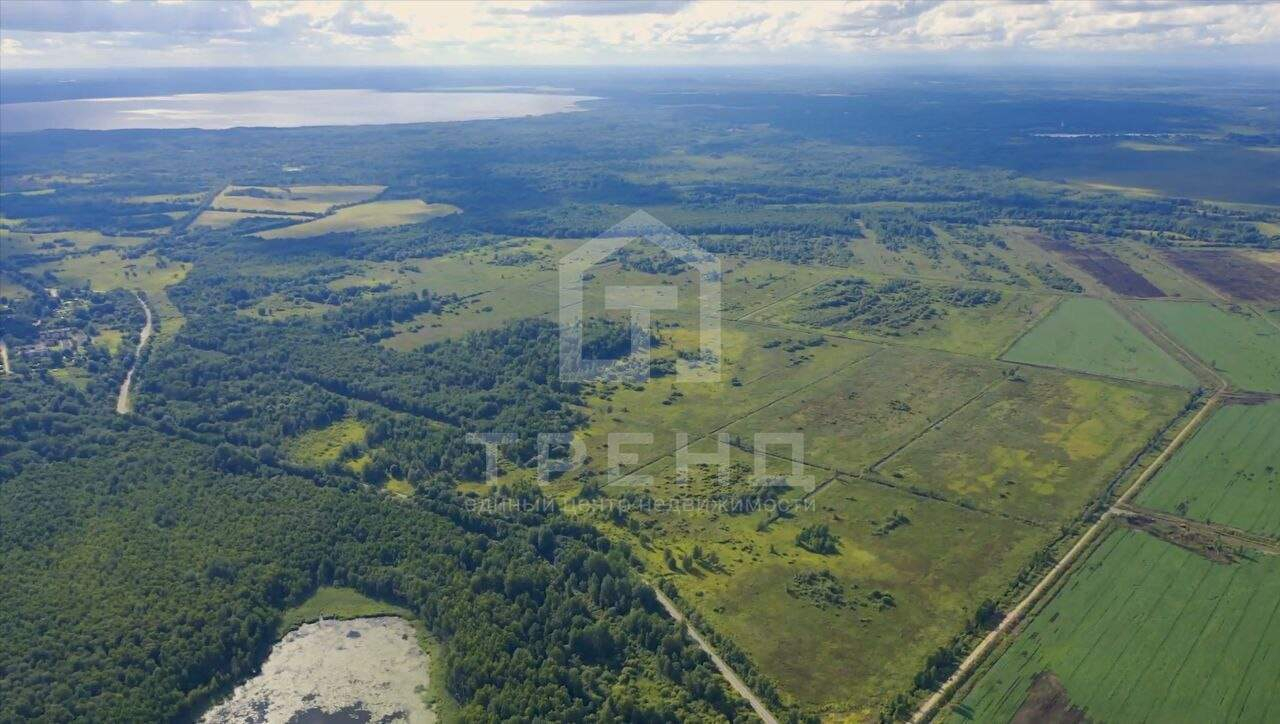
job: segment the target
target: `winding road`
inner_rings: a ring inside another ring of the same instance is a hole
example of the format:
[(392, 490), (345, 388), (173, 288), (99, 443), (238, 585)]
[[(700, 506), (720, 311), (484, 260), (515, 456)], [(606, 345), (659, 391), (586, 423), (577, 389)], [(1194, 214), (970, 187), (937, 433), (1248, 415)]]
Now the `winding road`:
[(145, 321), (140, 333), (140, 338), (135, 353), (133, 363), (121, 385), (116, 407), (116, 412), (123, 415), (132, 412), (132, 401), (130, 396), (131, 388), (141, 355), (153, 332), (153, 322), (152, 311), (140, 294), (135, 291), (135, 296), (144, 309)]

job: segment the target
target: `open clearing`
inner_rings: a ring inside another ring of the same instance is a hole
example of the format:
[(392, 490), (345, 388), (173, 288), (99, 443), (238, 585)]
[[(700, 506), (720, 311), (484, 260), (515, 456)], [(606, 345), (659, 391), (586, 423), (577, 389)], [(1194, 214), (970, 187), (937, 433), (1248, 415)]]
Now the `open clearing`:
[[(649, 570), (671, 579), (686, 600), (721, 633), (729, 635), (788, 696), (860, 719), (869, 718), (900, 690), (907, 688), (924, 658), (962, 629), (984, 598), (1000, 595), (1011, 576), (1028, 561), (1046, 533), (1036, 528), (917, 497), (864, 481), (838, 479), (816, 494), (813, 510), (803, 509), (760, 530), (766, 512), (736, 515), (701, 512), (632, 516), (650, 543), (637, 547)], [(838, 542), (834, 553), (818, 554), (796, 545), (799, 532), (814, 524), (826, 524)], [(697, 545), (706, 560), (714, 554), (717, 564), (695, 562), (691, 570), (672, 571), (665, 559), (668, 548), (678, 562)]]
[(344, 418), (326, 427), (308, 431), (289, 439), (282, 447), (282, 452), (290, 459), (300, 464), (321, 467), (338, 460), (342, 449), (349, 444), (363, 444), (365, 439), (365, 426), (356, 418)]
[(419, 199), (404, 199), (373, 202), (344, 207), (324, 217), (294, 225), (260, 232), (256, 235), (265, 239), (288, 239), (313, 237), (333, 233), (365, 230), (419, 223), (434, 218), (462, 212), (459, 208), (448, 204), (429, 204)]
[(1280, 301), (1280, 275), (1276, 267), (1239, 252), (1228, 250), (1172, 250), (1166, 252), (1166, 256), (1181, 269), (1235, 299), (1245, 301)]
[(1257, 316), (1247, 309), (1216, 303), (1151, 301), (1141, 303), (1141, 308), (1191, 352), (1220, 372), (1235, 386), (1249, 391), (1280, 392), (1280, 328)]
[(1078, 513), (1170, 418), (1186, 403), (1189, 395), (1175, 390), (1124, 384), (1045, 371), (1022, 371), (1025, 381), (1006, 381), (881, 465), (880, 471), (912, 487), (930, 490), (990, 510), (994, 510), (1045, 523), (1067, 522)]
[(201, 719), (208, 724), (251, 721), (381, 721), (394, 719), (412, 724), (429, 724), (437, 719), (422, 695), (428, 684), (428, 658), (419, 645), (413, 624), (394, 615), (345, 621), (326, 620), (305, 624), (285, 636), (272, 650), (259, 675), (236, 688), (229, 700), (214, 707)]
[(1280, 680), (1280, 556), (1259, 555), (1230, 565), (1218, 563), (1135, 530), (1118, 528), (1111, 533), (1037, 614), (951, 713), (950, 721), (1005, 722), (1014, 719), (1035, 679), (1047, 670), (1058, 678), (1070, 702), (1094, 721), (1239, 722), (1275, 721), (1280, 715), (1280, 700), (1275, 697), (1275, 682)]
[(1002, 358), (1008, 361), (1063, 368), (1116, 377), (1195, 388), (1197, 382), (1193, 375), (1126, 321), (1104, 300), (1088, 298), (1067, 298), (1045, 319), (1016, 342)]
[(1262, 404), (1239, 404), (1223, 406), (1161, 470), (1137, 498), (1138, 504), (1197, 520), (1220, 524), (1246, 531), (1280, 538), (1280, 400)]

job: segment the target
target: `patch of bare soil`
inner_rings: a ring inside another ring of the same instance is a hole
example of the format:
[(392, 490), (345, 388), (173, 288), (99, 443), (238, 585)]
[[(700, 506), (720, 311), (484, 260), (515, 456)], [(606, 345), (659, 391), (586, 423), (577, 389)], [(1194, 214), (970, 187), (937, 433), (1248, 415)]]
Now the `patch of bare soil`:
[(1280, 301), (1280, 273), (1273, 267), (1231, 250), (1170, 250), (1164, 253), (1170, 261), (1184, 271), (1233, 298), (1245, 301)]
[(1085, 724), (1090, 721), (1085, 715), (1084, 710), (1073, 705), (1066, 690), (1057, 676), (1049, 670), (1038, 674), (1028, 691), (1027, 698), (1011, 720), (1011, 724)]
[(1060, 255), (1068, 262), (1086, 272), (1113, 292), (1120, 295), (1129, 297), (1150, 298), (1166, 296), (1164, 292), (1122, 260), (1102, 249), (1078, 246), (1068, 241), (1040, 237), (1034, 240), (1041, 248)]
[(1203, 557), (1215, 563), (1227, 565), (1236, 563), (1242, 558), (1239, 549), (1223, 541), (1221, 537), (1213, 535), (1189, 524), (1182, 524), (1137, 513), (1131, 513), (1120, 517), (1120, 521), (1124, 524)]

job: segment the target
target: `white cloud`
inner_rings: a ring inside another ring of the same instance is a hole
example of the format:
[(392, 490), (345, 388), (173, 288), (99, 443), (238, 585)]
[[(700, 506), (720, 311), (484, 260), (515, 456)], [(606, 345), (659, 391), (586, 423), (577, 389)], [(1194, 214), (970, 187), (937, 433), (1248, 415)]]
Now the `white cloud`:
[(940, 2), (936, 0), (897, 0), (890, 2), (724, 2), (672, 0), (475, 2), (456, 0), (428, 3), (373, 0), (366, 2), (255, 0), (251, 3), (175, 2), (84, 3), (0, 1), (0, 57), (9, 65), (164, 65), (176, 62), (215, 65), (307, 64), (603, 64), (851, 62), (888, 57), (943, 60), (968, 54), (1056, 55), (1173, 53), (1280, 44), (1280, 5), (1271, 3), (1109, 2), (1085, 0), (1049, 0), (1045, 2)]

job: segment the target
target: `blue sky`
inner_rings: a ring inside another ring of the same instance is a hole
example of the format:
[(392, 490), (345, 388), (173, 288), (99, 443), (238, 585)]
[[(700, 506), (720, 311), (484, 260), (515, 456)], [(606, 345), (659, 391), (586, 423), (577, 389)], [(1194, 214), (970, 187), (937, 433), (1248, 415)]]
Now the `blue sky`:
[(895, 64), (1031, 62), (1093, 64), (1275, 64), (1280, 55), (1280, 3), (1192, 3), (1179, 0), (1129, 1), (1050, 0), (1033, 2), (945, 2), (925, 0), (870, 2), (723, 2), (708, 0), (535, 0), (523, 2), (291, 2), (129, 2), (38, 0), (4, 0), (0, 5), (0, 63), (4, 68), (275, 65), (484, 65)]

